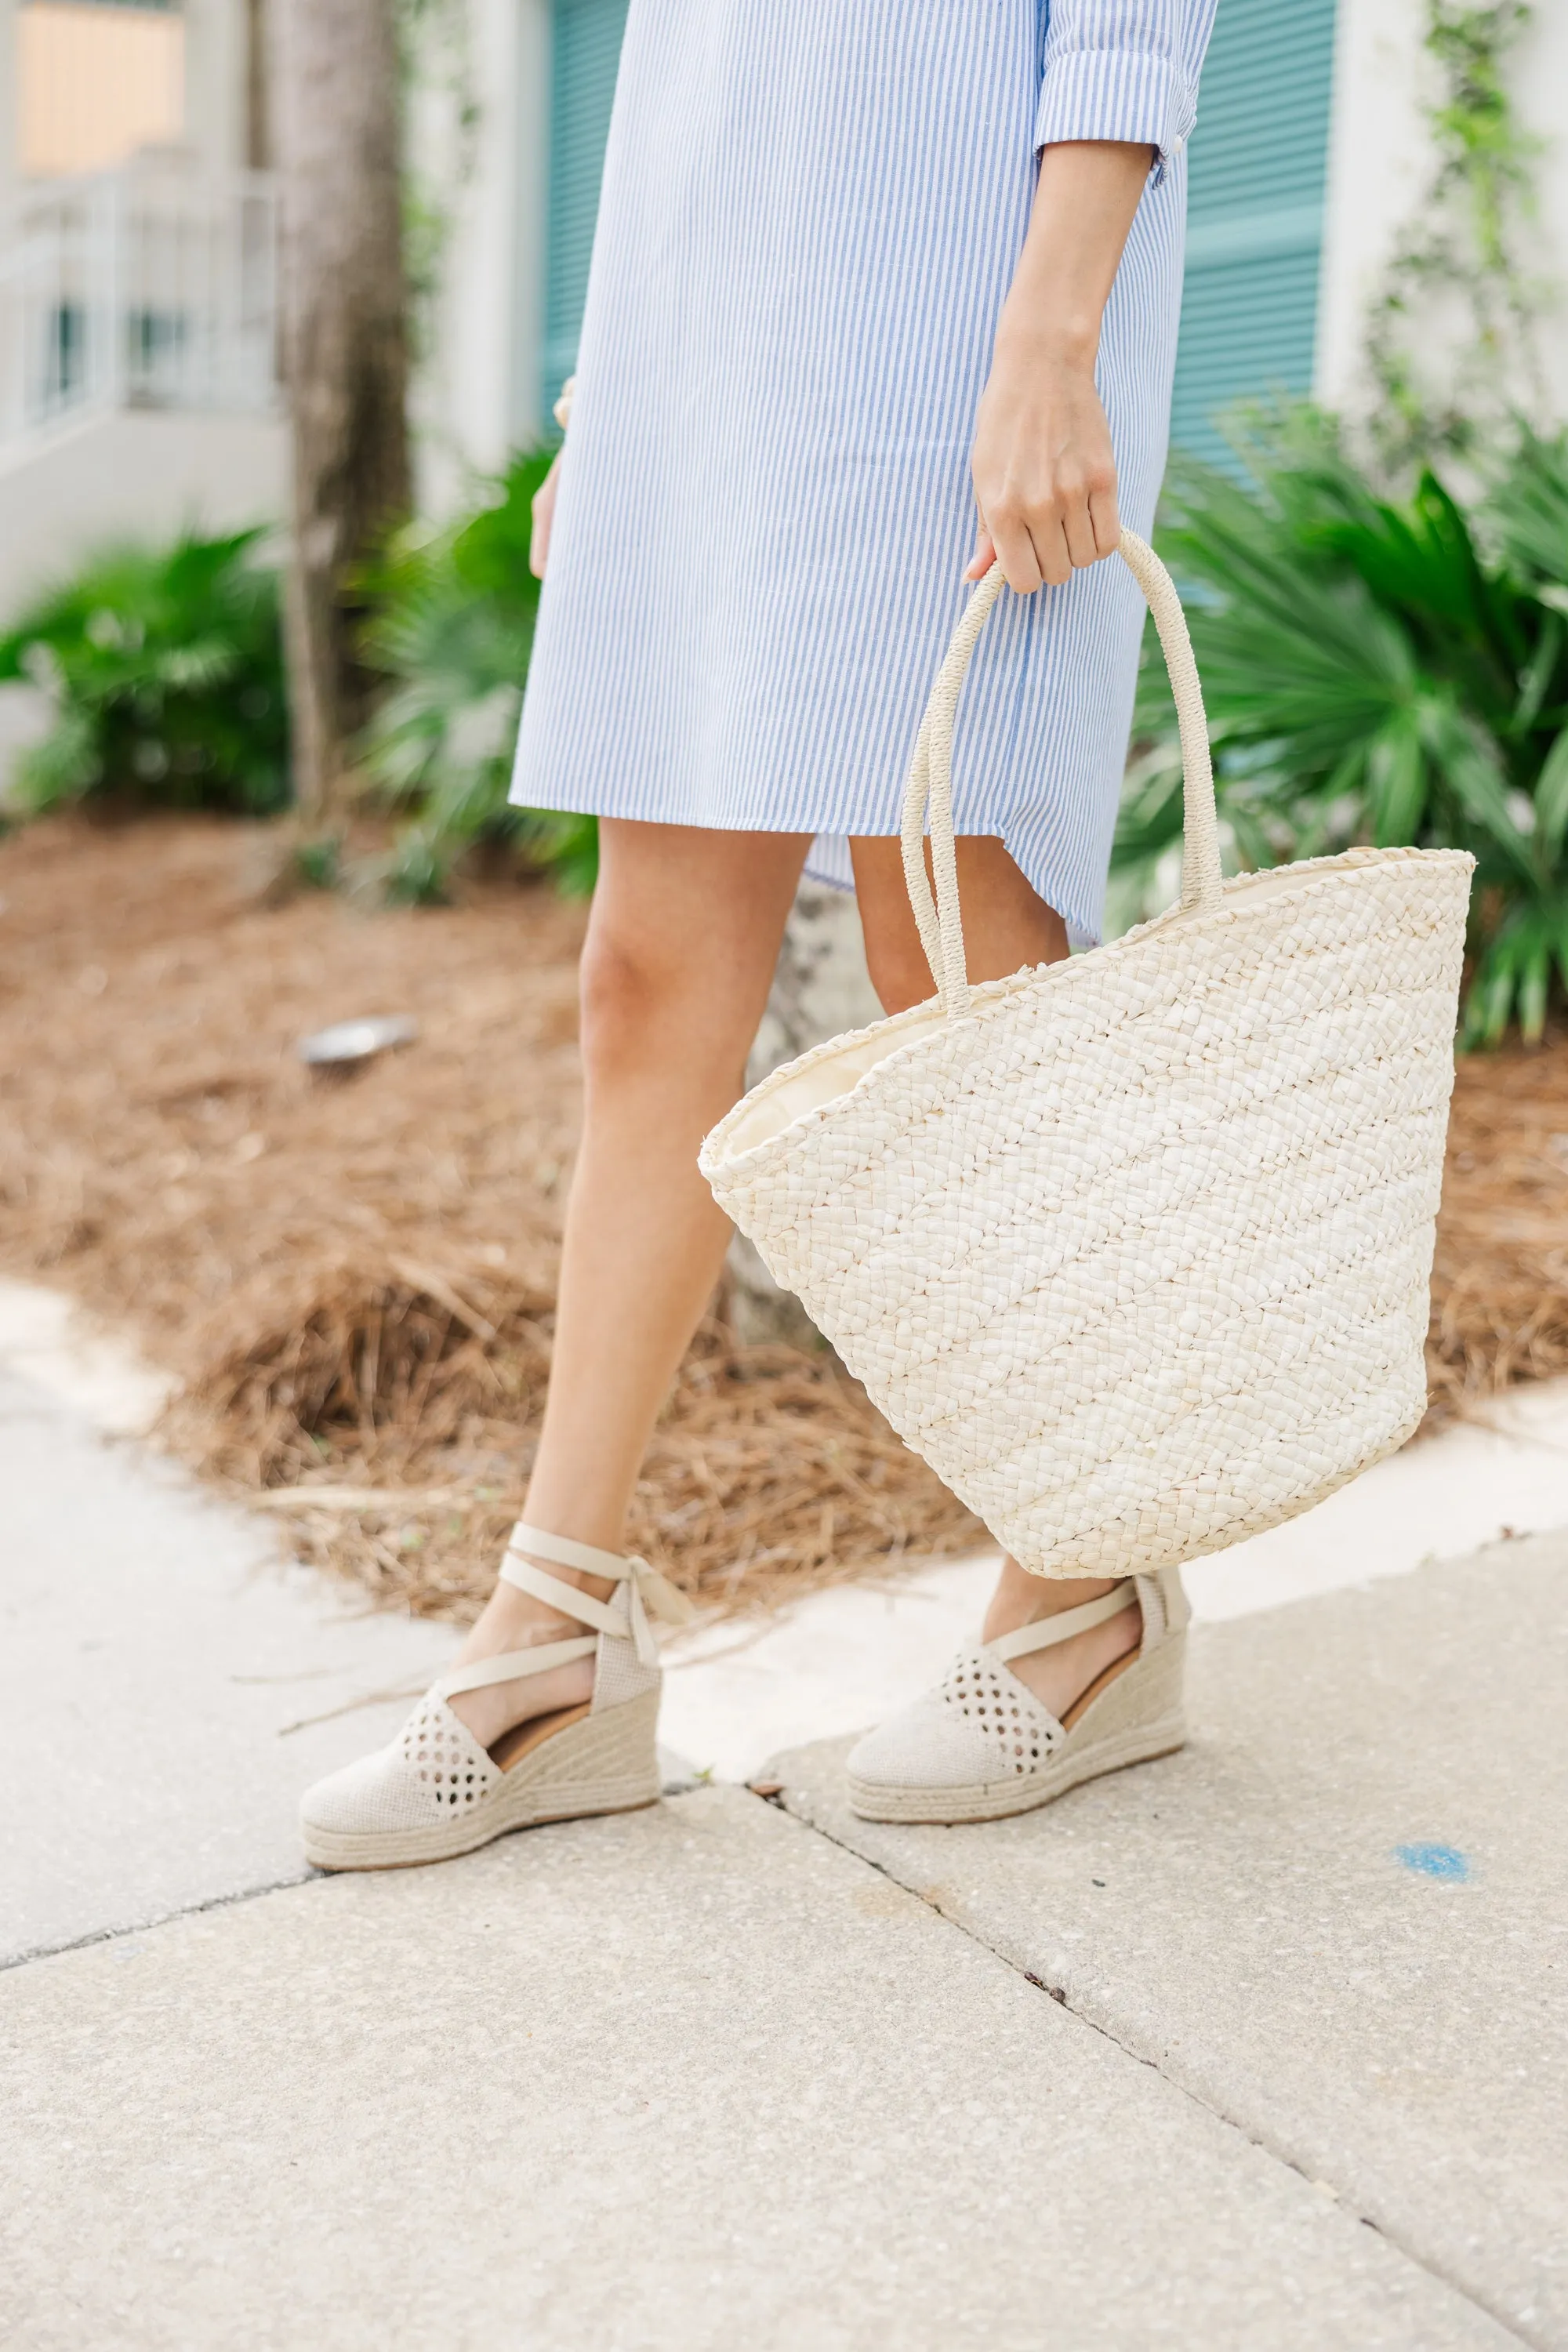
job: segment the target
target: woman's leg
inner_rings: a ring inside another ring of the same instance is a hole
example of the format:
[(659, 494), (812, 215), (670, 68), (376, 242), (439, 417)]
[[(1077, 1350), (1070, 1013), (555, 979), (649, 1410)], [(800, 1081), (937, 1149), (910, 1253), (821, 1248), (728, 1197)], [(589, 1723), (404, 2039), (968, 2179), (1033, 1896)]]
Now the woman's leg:
[[(601, 867), (580, 972), (585, 1118), (566, 1214), (551, 1382), (525, 1516), (543, 1530), (618, 1551), (626, 1513), (655, 1420), (720, 1273), (730, 1229), (696, 1166), (701, 1139), (741, 1093), (745, 1060), (763, 1011), (809, 835), (755, 835), (607, 819), (601, 825)], [(463, 1694), (452, 1706), (486, 1747), (522, 1720), (585, 1700), (592, 1687), (592, 1658), (528, 1679)], [(501, 1581), (460, 1654), (466, 1663), (582, 1632), (531, 1596)], [(552, 1576), (607, 1598), (605, 1582), (544, 1563)]]
[[(999, 839), (965, 835), (955, 844), (970, 979), (979, 982), (1005, 976), (1026, 966), (1058, 961), (1068, 953), (1065, 924), (1033, 889)], [(871, 980), (889, 1014), (930, 999), (936, 992), (908, 898), (898, 839), (871, 838), (853, 840), (851, 848)], [(1058, 1645), (1012, 1661), (1011, 1670), (1058, 1718), (1105, 1667), (1136, 1644), (1142, 1622), (1135, 1607)], [(988, 1640), (1110, 1591), (1113, 1579), (1049, 1580), (1031, 1576), (1009, 1558), (1005, 1563), (984, 1622), (983, 1639)]]

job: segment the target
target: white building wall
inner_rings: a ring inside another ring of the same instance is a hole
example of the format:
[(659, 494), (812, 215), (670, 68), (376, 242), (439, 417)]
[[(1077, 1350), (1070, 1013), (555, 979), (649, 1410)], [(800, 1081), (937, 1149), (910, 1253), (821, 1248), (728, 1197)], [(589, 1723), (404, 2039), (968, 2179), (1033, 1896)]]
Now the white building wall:
[(226, 172), (247, 168), (247, 29), (244, 0), (183, 0), (185, 28), (184, 136), (186, 143), (213, 170)]
[(163, 539), (188, 524), (216, 531), (276, 522), (286, 508), (287, 428), (279, 416), (142, 410), (94, 415), (54, 436), (16, 464), (0, 466), (0, 619), (95, 549), (116, 540)]
[[(280, 417), (123, 411), (89, 417), (14, 466), (0, 459), (0, 624), (4, 624), (90, 551), (118, 538), (163, 541), (185, 523), (217, 530), (274, 521), (286, 509), (287, 428)], [(49, 700), (28, 686), (0, 685), (0, 810), (17, 754), (41, 739), (53, 720)]]
[(18, 52), (16, 20), (20, 0), (0, 0), (0, 225), (6, 219), (15, 194), (19, 166), (20, 131), (16, 63)]
[(1549, 397), (1555, 417), (1568, 420), (1568, 0), (1538, 0), (1535, 20), (1520, 47), (1516, 87), (1521, 115), (1526, 126), (1544, 142), (1534, 171), (1540, 206), (1532, 264), (1553, 281), (1552, 298), (1542, 321), (1541, 346)]
[[(440, 269), (440, 292), (414, 398), (421, 503), (433, 513), (447, 512), (467, 499), (475, 474), (492, 472), (547, 426), (540, 410), (549, 133), (551, 0), (467, 0), (467, 84), (479, 110), (470, 168), (459, 184), (451, 92), (442, 56), (434, 54), (428, 86), (416, 91), (411, 131), (418, 167), (437, 189), (449, 223)], [(247, 138), (247, 12), (243, 0), (184, 0), (186, 140), (205, 164), (221, 173), (244, 167)], [(16, 186), (16, 107), (0, 102), (0, 223)], [(21, 0), (0, 0), (0, 97), (15, 92), (16, 21)], [(16, 499), (15, 482), (0, 491), (0, 521)], [(433, 26), (452, 23), (443, 12), (432, 12)]]
[[(1432, 88), (1432, 71), (1422, 47), (1426, 0), (1339, 0), (1334, 97), (1316, 361), (1317, 394), (1328, 404), (1356, 413), (1365, 407), (1369, 391), (1362, 355), (1368, 309), (1381, 287), (1399, 231), (1423, 201), (1436, 165), (1423, 105)], [(1568, 152), (1563, 100), (1568, 89), (1568, 0), (1539, 0), (1534, 22), (1509, 56), (1509, 80), (1522, 124), (1544, 142), (1533, 170), (1539, 208), (1525, 258), (1549, 289), (1538, 330), (1552, 417), (1568, 420)]]

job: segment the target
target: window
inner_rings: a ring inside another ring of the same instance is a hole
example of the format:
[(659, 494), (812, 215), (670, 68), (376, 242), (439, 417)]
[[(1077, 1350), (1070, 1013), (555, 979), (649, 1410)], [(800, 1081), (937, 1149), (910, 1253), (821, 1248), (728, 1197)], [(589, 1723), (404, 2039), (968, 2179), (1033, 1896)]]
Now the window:
[(1221, 0), (1199, 97), (1199, 120), (1191, 147), (1186, 270), (1173, 409), (1172, 439), (1203, 457), (1225, 460), (1228, 454), (1213, 419), (1235, 401), (1276, 391), (1309, 393), (1312, 380), (1331, 89), (1335, 0)]
[(177, 141), (184, 131), (184, 18), (174, 8), (114, 0), (27, 0), (16, 15), (20, 166), (25, 175), (45, 177), (111, 168), (142, 146)]

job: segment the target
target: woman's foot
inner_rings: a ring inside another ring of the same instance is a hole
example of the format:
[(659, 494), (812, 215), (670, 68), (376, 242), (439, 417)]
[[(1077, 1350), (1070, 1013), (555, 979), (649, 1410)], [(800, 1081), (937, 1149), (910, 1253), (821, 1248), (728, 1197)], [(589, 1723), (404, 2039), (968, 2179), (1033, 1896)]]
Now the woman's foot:
[(856, 1812), (871, 1820), (948, 1824), (1004, 1817), (1034, 1809), (1091, 1777), (1172, 1751), (1185, 1740), (1182, 1697), (1187, 1606), (1177, 1571), (1051, 1589), (1043, 1609), (1039, 1591), (1009, 1562), (996, 1591), (982, 1641), (961, 1653), (943, 1682), (862, 1739), (848, 1757), (849, 1799)]
[(656, 1735), (660, 1681), (650, 1618), (689, 1616), (687, 1606), (644, 1562), (610, 1554), (528, 1526), (519, 1528), (500, 1572), (528, 1609), (492, 1605), (466, 1645), (462, 1661), (434, 1685), (389, 1746), (315, 1784), (301, 1802), (301, 1828), (308, 1858), (326, 1869), (368, 1869), (445, 1859), (531, 1823), (621, 1811), (653, 1802), (659, 1790)]

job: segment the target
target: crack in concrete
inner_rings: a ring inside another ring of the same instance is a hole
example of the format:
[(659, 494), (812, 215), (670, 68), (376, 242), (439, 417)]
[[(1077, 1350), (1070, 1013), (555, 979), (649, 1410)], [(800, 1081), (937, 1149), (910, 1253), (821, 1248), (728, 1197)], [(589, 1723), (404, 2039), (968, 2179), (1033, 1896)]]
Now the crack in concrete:
[(0, 1958), (0, 1974), (41, 1960), (100, 1945), (122, 1941), (181, 1919), (236, 1906), (330, 1875), (304, 1864), (296, 1874), (176, 1906), (137, 1921), (110, 1926), (55, 1943), (40, 1945)]
[(1405, 2242), (1396, 2224), (1360, 2209), (1334, 2182), (1313, 2176), (1282, 2147), (1276, 2146), (1240, 2116), (1211, 2104), (1199, 2089), (1171, 2073), (1155, 2058), (1122, 2040), (1110, 2027), (1074, 2005), (1064, 1989), (1048, 1985), (1007, 1951), (888, 1864), (868, 1856), (818, 1821), (791, 1810), (782, 1790), (757, 1799), (858, 1861), (925, 1905), (932, 1913), (988, 1952), (1127, 2058), (1156, 2074), (1183, 2097), (1320, 2192), (1326, 2190), (1346, 2216), (1379, 2234), (1402, 2259), (1447, 2288), (1531, 2352), (1560, 2352), (1549, 2338), (1524, 2330), (1516, 2317), (1497, 2308), (1481, 2292)]
[[(227, 1907), (303, 1885), (326, 1881), (339, 1874), (303, 1864), (297, 1872), (250, 1886), (179, 1905), (135, 1921), (104, 1927), (54, 1943), (43, 1943), (0, 1958), (0, 1974), (49, 1958), (132, 1937), (184, 1918)], [(706, 1775), (693, 1773), (690, 1777), (667, 1781), (661, 1790), (661, 1798), (671, 1801), (708, 1784)]]
[[(1316, 2190), (1329, 2192), (1346, 2216), (1381, 2235), (1402, 2259), (1456, 2294), (1531, 2352), (1557, 2352), (1547, 2338), (1522, 2331), (1519, 2323), (1441, 2264), (1428, 2259), (1403, 2239), (1396, 2226), (1358, 2209), (1334, 2183), (1309, 2174), (1303, 2165), (1238, 2116), (1211, 2104), (1198, 2089), (1170, 2073), (1158, 2060), (1122, 2040), (1110, 2027), (1075, 2006), (1063, 1988), (1050, 1986), (1005, 1950), (886, 1864), (868, 1856), (821, 1822), (790, 1809), (783, 1787), (763, 1793), (745, 1784), (736, 1784), (739, 1792), (779, 1813), (807, 1834), (816, 1836), (914, 1897), (933, 1914), (994, 1958), (1125, 2057), (1152, 2072), (1186, 2100)], [(178, 1907), (134, 1924), (104, 1928), (58, 1944), (37, 1947), (0, 1960), (0, 1973), (42, 1959), (131, 1938), (180, 1919), (229, 1907), (337, 1875), (306, 1866), (290, 1875)], [(675, 1803), (703, 1783), (697, 1781), (666, 1786), (663, 1801)]]

